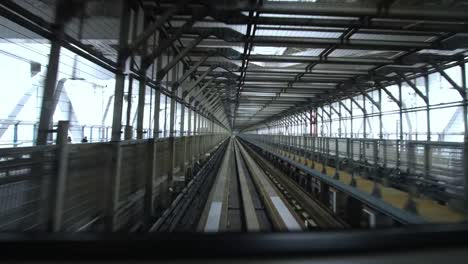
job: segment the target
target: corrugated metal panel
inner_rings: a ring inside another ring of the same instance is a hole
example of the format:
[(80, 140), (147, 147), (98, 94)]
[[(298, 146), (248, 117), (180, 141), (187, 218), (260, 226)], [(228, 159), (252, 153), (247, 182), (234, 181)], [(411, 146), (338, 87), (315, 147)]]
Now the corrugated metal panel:
[(285, 54), (293, 56), (318, 56), (325, 50), (320, 48), (311, 49), (293, 48), (290, 47)]
[(292, 29), (299, 30), (297, 29), (308, 30), (313, 30), (311, 31), (317, 30), (324, 31), (328, 30), (333, 31), (344, 31), (348, 28), (330, 27), (322, 27), (310, 26), (306, 26), (286, 25), (268, 25), (258, 24), (258, 26), (259, 28), (264, 27), (266, 27), (278, 29)]
[(416, 53), (425, 54), (430, 54), (445, 55), (450, 56), (454, 55), (468, 51), (467, 49), (463, 49), (447, 50), (440, 50), (428, 49), (424, 49), (419, 51)]
[[(229, 25), (224, 23), (216, 22), (200, 21), (202, 22), (196, 22), (193, 26), (193, 28), (229, 28), (234, 30), (245, 35), (247, 30), (247, 26), (245, 25)], [(180, 22), (177, 26), (181, 26), (184, 22)], [(173, 26), (176, 26), (176, 24), (173, 24)]]
[(358, 19), (355, 17), (329, 16), (309, 15), (299, 15), (281, 14), (277, 14), (263, 13), (265, 14), (260, 14), (261, 17), (266, 17), (285, 18), (295, 18), (318, 19), (337, 20), (354, 20)]
[(374, 40), (387, 41), (409, 41), (422, 42), (426, 42), (434, 40), (434, 36), (429, 35), (427, 36), (416, 36), (400, 35), (378, 34), (377, 34), (356, 33), (352, 35), (350, 39)]
[(340, 64), (318, 64), (313, 68), (316, 70), (369, 70), (375, 67), (376, 66), (370, 65), (358, 65)]
[(30, 12), (35, 15), (40, 17), (46, 21), (50, 23), (54, 22), (55, 14), (55, 12), (56, 0), (14, 0), (15, 3), (25, 8)]
[(254, 64), (263, 67), (276, 67), (280, 68), (297, 67), (301, 67), (304, 69), (309, 64), (301, 63), (287, 63), (269, 62), (258, 62), (252, 61), (249, 63)]
[[(230, 62), (238, 66), (241, 66), (242, 62), (243, 61), (237, 60), (230, 60), (223, 57), (209, 57), (206, 62)], [(197, 61), (201, 59), (201, 57), (193, 56), (191, 56), (191, 58), (193, 61)]]
[(264, 30), (260, 29), (256, 31), (256, 36), (267, 36), (288, 37), (299, 37), (308, 38), (306, 37), (313, 38), (339, 38), (341, 34), (342, 33), (330, 32), (306, 31), (302, 31), (280, 30)]
[(378, 51), (366, 50), (344, 49), (335, 49), (330, 55), (329, 53), (329, 57), (357, 57), (378, 58), (389, 58), (387, 59), (393, 58), (401, 52), (397, 51)]

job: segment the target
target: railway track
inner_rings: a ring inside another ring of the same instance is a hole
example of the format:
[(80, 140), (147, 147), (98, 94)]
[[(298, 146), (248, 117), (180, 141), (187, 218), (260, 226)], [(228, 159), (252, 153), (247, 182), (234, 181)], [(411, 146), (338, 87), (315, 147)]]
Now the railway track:
[(319, 228), (335, 228), (344, 226), (302, 190), (278, 171), (270, 164), (236, 138), (231, 138), (225, 154), (198, 225), (198, 231), (211, 232), (230, 232), (301, 231)]
[(300, 216), (308, 230), (319, 229), (340, 229), (350, 227), (345, 222), (333, 216), (330, 210), (315, 200), (315, 198), (286, 174), (276, 168), (272, 164), (250, 148), (246, 147), (251, 155), (268, 176), (275, 185), (283, 194), (287, 199), (290, 204)]

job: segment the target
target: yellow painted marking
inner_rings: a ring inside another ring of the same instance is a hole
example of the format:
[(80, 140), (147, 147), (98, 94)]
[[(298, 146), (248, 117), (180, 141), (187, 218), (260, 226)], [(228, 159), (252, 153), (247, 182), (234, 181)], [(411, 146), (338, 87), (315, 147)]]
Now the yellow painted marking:
[[(444, 222), (449, 223), (460, 222), (466, 219), (461, 212), (455, 211), (446, 205), (442, 205), (428, 197), (422, 196), (412, 199), (415, 201), (418, 214), (430, 222)], [(397, 208), (403, 209), (408, 199), (409, 195), (408, 193), (394, 188), (383, 186), (382, 184), (378, 184), (381, 190), (382, 200)], [(374, 187), (374, 182), (364, 178), (359, 175), (355, 175), (356, 187), (360, 190), (370, 194)], [(303, 157), (302, 157), (281, 151), (282, 155), (291, 157), (302, 164), (307, 164), (307, 166), (312, 167), (312, 160), (307, 160), (305, 163)], [(339, 181), (346, 184), (350, 184), (351, 180), (351, 176), (348, 172), (339, 170), (340, 177)], [(334, 177), (336, 169), (329, 166), (325, 166), (327, 176)], [(323, 164), (314, 161), (314, 170), (322, 172)]]

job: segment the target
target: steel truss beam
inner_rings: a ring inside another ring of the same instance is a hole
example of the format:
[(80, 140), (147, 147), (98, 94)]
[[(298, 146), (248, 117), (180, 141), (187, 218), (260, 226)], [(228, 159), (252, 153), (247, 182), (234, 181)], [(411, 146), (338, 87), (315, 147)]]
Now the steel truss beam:
[(364, 96), (371, 101), (371, 103), (375, 105), (379, 111), (381, 110), (381, 106), (380, 103), (376, 102), (371, 96), (360, 87), (358, 86), (356, 86), (362, 95)]
[[(453, 87), (455, 89), (459, 92), (463, 99), (464, 98), (466, 97), (466, 90), (456, 83), (438, 64), (434, 63), (430, 64), (436, 69), (438, 73), (442, 75)], [(462, 72), (461, 74), (463, 75), (464, 73)]]
[(176, 32), (167, 39), (165, 39), (154, 49), (152, 51), (149, 55), (143, 57), (142, 68), (145, 69), (149, 68), (154, 62), (154, 60), (160, 56), (164, 52), (172, 45), (174, 41), (178, 39), (183, 33), (195, 23), (195, 19), (191, 19), (185, 23), (183, 27), (179, 28)]
[(164, 77), (169, 71), (171, 69), (183, 58), (197, 45), (199, 44), (204, 37), (205, 36), (199, 36), (188, 45), (169, 62), (163, 69), (159, 70), (157, 74), (157, 79), (161, 81)]
[(155, 59), (161, 55), (165, 50), (171, 46), (174, 41), (178, 39), (191, 28), (195, 22), (201, 19), (207, 15), (206, 11), (207, 10), (203, 9), (199, 11), (194, 11), (194, 13), (188, 21), (181, 27), (176, 30), (168, 39), (164, 39), (162, 43), (157, 47), (147, 56), (143, 59), (143, 64), (147, 67), (153, 63)]
[(396, 72), (399, 77), (405, 81), (408, 85), (409, 86), (416, 92), (416, 94), (422, 98), (427, 105), (429, 103), (428, 98), (428, 97), (421, 92), (416, 86), (414, 83), (409, 80), (408, 79), (404, 74), (400, 72)]
[[(259, 17), (256, 22), (260, 25), (274, 25), (297, 26), (302, 26), (330, 28), (340, 29), (350, 27), (358, 28), (366, 30), (385, 31), (391, 34), (402, 30), (401, 26), (397, 24), (378, 24), (371, 21), (365, 23), (359, 20), (321, 19), (296, 18), (292, 19), (288, 18), (272, 17)], [(464, 33), (468, 33), (466, 26), (458, 23), (439, 23), (436, 22), (432, 23), (415, 23), (410, 29), (404, 31), (419, 33), (433, 34), (439, 32)], [(247, 24), (247, 17), (242, 15), (232, 15), (230, 16), (217, 16), (217, 19), (228, 24)]]
[(357, 5), (352, 4), (334, 5), (317, 3), (303, 2), (266, 2), (257, 9), (255, 5), (245, 2), (244, 11), (257, 11), (261, 13), (280, 14), (303, 15), (335, 16), (342, 17), (381, 17), (389, 19), (406, 19), (431, 21), (468, 21), (466, 14), (467, 9), (459, 6), (454, 8), (447, 6), (443, 8), (425, 7), (413, 7), (404, 5), (392, 7), (388, 6), (387, 8), (379, 5), (377, 0), (373, 5)]
[(178, 79), (174, 85), (178, 86), (183, 82), (199, 68), (201, 64), (202, 64), (209, 58), (210, 54), (207, 54), (199, 61), (183, 74), (183, 76)]
[(331, 102), (329, 102), (329, 105), (332, 110), (341, 118), (342, 116), (340, 112), (338, 111), (333, 107)]
[[(189, 95), (190, 95), (198, 84), (205, 79), (205, 78), (213, 69), (214, 68), (210, 68), (210, 69), (196, 79), (196, 81), (187, 88), (185, 90), (183, 93), (182, 97), (184, 101)], [(202, 86), (199, 90), (200, 92), (214, 81), (214, 78), (212, 78)]]
[[(332, 38), (294, 37), (268, 36), (255, 36), (255, 45), (260, 46), (285, 46), (311, 48), (328, 48), (332, 46), (338, 49), (358, 49), (371, 50), (394, 51), (410, 51), (415, 48), (422, 49), (431, 47), (432, 43), (413, 41), (394, 41), (370, 40), (350, 39), (340, 38), (336, 39)], [(187, 33), (194, 34), (202, 34), (213, 35), (219, 39), (234, 45), (242, 43), (246, 41), (246, 36), (230, 28), (196, 28), (188, 31)], [(454, 46), (438, 45), (440, 49), (449, 50), (454, 48)], [(455, 43), (461, 47), (466, 47), (465, 43)], [(351, 27), (350, 30), (356, 30), (356, 28)], [(179, 27), (175, 32), (179, 31), (181, 27)], [(214, 45), (215, 45), (215, 42), (209, 42)]]
[(342, 101), (343, 100), (340, 100), (338, 101), (342, 108), (343, 107), (351, 116), (352, 112)]
[(366, 109), (357, 102), (353, 97), (349, 97), (349, 98), (352, 102), (356, 104), (356, 106), (358, 106), (365, 116), (367, 113)]
[(135, 52), (137, 48), (138, 48), (152, 35), (159, 29), (163, 26), (164, 23), (182, 7), (190, 0), (179, 0), (176, 5), (169, 7), (156, 21), (152, 23), (128, 46), (129, 51), (131, 52)]
[(376, 82), (377, 87), (378, 87), (384, 91), (390, 98), (393, 101), (401, 108), (402, 104), (401, 104), (400, 100), (399, 100), (384, 86), (379, 82)]

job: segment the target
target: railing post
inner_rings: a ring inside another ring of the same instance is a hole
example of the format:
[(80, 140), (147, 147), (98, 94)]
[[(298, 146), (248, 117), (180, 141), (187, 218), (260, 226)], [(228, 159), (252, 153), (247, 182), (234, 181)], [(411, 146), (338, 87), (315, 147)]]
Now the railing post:
[(355, 171), (354, 151), (354, 143), (352, 139), (348, 139), (348, 148), (350, 151), (350, 158), (351, 156), (350, 163), (350, 167), (351, 173), (350, 171), (351, 177), (351, 181), (349, 184), (352, 186), (356, 186)]
[(145, 230), (151, 227), (154, 207), (153, 202), (153, 193), (154, 183), (153, 183), (155, 168), (156, 170), (154, 155), (155, 155), (156, 143), (155, 145), (156, 138), (148, 139), (147, 148), (146, 164), (145, 177), (145, 182), (144, 205), (144, 222)]
[(308, 157), (308, 152), (309, 154), (308, 145), (308, 140), (306, 136), (303, 136), (303, 147), (302, 149), (303, 153), (303, 157), (304, 165), (306, 165), (307, 167), (308, 161), (307, 163)]
[(52, 188), (51, 188), (53, 200), (52, 211), (51, 224), (50, 228), (52, 232), (56, 232), (61, 230), (62, 222), (64, 199), (66, 188), (66, 183), (68, 168), (68, 162), (69, 146), (67, 141), (69, 125), (69, 121), (59, 121), (58, 124), (57, 134), (58, 158), (58, 168), (56, 177), (53, 182)]
[(183, 158), (187, 161), (188, 165), (187, 163), (188, 168), (186, 170), (186, 177), (187, 181), (191, 180), (192, 176), (192, 148), (193, 144), (192, 127), (192, 110), (189, 108), (187, 108), (188, 114), (188, 125), (187, 132), (186, 145), (185, 158)]
[(315, 133), (312, 138), (312, 153), (311, 164), (311, 168), (313, 169), (315, 168), (316, 156), (316, 146), (317, 136)]
[(331, 138), (324, 138), (325, 141), (323, 142), (324, 152), (326, 151), (326, 153), (324, 153), (324, 157), (322, 167), (322, 173), (327, 174), (326, 166), (327, 166), (329, 158), (329, 139)]
[(378, 144), (379, 140), (377, 140), (377, 139), (373, 141), (374, 162), (374, 176), (373, 180), (374, 184), (372, 194), (373, 195), (377, 197), (381, 197), (381, 191), (376, 178), (379, 166), (378, 163), (379, 158), (378, 157), (378, 152), (379, 148)]
[(339, 145), (338, 138), (336, 138), (335, 141), (335, 163), (336, 161), (335, 169), (335, 173), (334, 177), (335, 179), (339, 179), (340, 175), (339, 173), (340, 167), (339, 147)]
[(36, 122), (33, 126), (33, 130), (32, 133), (33, 131), (32, 135), (33, 135), (32, 145), (35, 145), (36, 144), (37, 136), (38, 131), (37, 133), (37, 128), (38, 126)]
[(182, 103), (181, 105), (181, 112), (180, 131), (180, 136), (182, 141), (183, 147), (182, 151), (183, 151), (180, 155), (182, 161), (180, 162), (181, 170), (181, 176), (185, 177), (184, 178), (184, 181), (187, 182), (186, 179), (186, 161), (187, 141), (187, 136), (185, 133), (185, 107)]
[[(197, 143), (196, 160), (199, 165), (200, 163), (200, 157), (202, 146), (201, 148), (202, 140), (202, 132), (201, 134), (202, 118), (201, 113), (199, 113), (198, 116), (198, 138)], [(201, 109), (200, 110), (201, 112)]]
[(13, 145), (14, 147), (18, 147), (18, 128), (19, 122), (16, 122), (14, 125), (14, 132)]
[(104, 216), (105, 230), (109, 232), (112, 232), (116, 230), (116, 226), (115, 224), (116, 220), (116, 216), (115, 214), (118, 208), (119, 197), (120, 185), (121, 165), (122, 161), (122, 151), (120, 142), (114, 142), (112, 145), (111, 154), (112, 152), (111, 169), (107, 181), (106, 185), (107, 191), (107, 197)]

